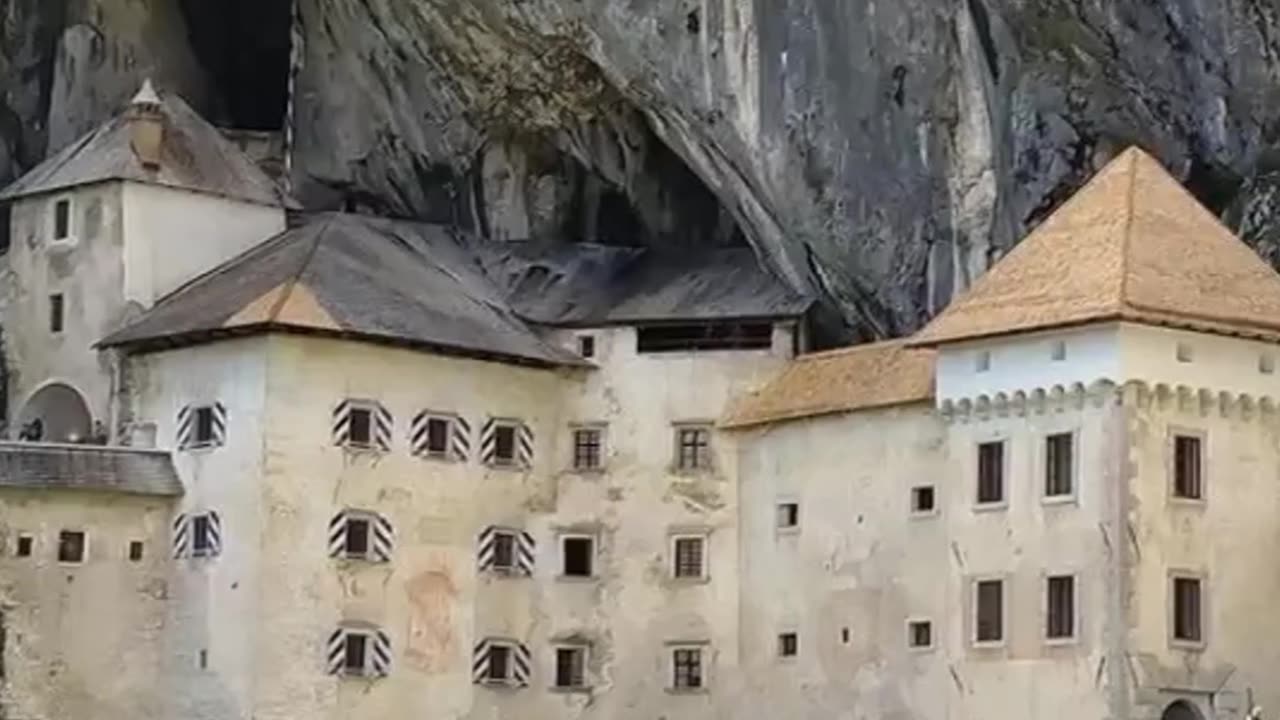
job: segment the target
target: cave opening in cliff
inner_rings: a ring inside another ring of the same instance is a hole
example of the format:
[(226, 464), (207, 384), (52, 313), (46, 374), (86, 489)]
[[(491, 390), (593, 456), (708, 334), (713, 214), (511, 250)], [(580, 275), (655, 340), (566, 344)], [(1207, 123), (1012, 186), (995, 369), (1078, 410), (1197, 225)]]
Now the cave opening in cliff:
[(291, 0), (178, 0), (186, 20), (193, 50), (213, 85), (209, 94), (214, 105), (208, 112), (216, 124), (245, 130), (280, 131), (283, 127), (287, 104), (293, 9)]

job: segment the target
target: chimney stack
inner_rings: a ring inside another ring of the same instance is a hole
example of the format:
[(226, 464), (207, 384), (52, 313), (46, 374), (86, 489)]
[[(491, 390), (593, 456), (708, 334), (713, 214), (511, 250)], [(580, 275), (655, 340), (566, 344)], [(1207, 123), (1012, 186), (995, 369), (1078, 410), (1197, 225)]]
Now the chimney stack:
[(165, 118), (160, 98), (148, 78), (131, 102), (126, 114), (131, 140), (132, 150), (144, 168), (150, 171), (160, 170), (163, 143)]

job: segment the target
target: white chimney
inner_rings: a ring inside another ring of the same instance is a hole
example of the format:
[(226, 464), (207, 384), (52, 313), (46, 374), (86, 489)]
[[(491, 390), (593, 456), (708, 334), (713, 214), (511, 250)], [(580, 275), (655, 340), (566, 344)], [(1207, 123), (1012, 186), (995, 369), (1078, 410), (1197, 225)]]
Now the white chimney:
[(145, 169), (153, 171), (160, 169), (161, 165), (165, 118), (162, 107), (162, 103), (151, 82), (148, 78), (131, 102), (126, 114), (129, 129), (132, 150)]

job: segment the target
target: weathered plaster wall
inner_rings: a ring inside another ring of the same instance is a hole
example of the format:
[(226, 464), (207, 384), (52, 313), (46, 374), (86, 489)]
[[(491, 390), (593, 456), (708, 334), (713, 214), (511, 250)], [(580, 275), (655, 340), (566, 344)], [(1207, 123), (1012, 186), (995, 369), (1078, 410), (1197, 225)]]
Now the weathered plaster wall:
[[(171, 561), (173, 577), (171, 601), (164, 610), (171, 630), (165, 637), (164, 683), (183, 691), (166, 694), (165, 717), (179, 718), (247, 717), (260, 670), (254, 663), (262, 584), (273, 579), (263, 574), (259, 559), (261, 541), (269, 535), (263, 510), (265, 408), (268, 341), (264, 338), (249, 338), (135, 357), (127, 375), (134, 424), (154, 424), (158, 447), (174, 450), (174, 461), (186, 493), (176, 511), (191, 514), (215, 511), (222, 517), (222, 554), (213, 558), (187, 558)], [(207, 404), (220, 401), (227, 409), (226, 444), (218, 448), (176, 450), (176, 418), (182, 406)]]
[[(1119, 325), (1097, 325), (1079, 329), (1025, 334), (957, 343), (939, 348), (937, 364), (937, 400), (939, 404), (984, 396), (994, 397), (999, 393), (1031, 392), (1036, 389), (1050, 390), (1057, 385), (1069, 390), (1075, 382), (1088, 386), (1101, 378), (1119, 382), (1124, 373)], [(1066, 353), (1061, 361), (1054, 359), (1053, 351), (1059, 342)], [(984, 353), (988, 362), (987, 370), (979, 370), (979, 359)]]
[(284, 230), (285, 214), (282, 208), (247, 203), (190, 191), (126, 182), (123, 186), (123, 222), (127, 261), (125, 265), (125, 298), (146, 307), (192, 278)]
[[(1134, 592), (1128, 614), (1135, 692), (1135, 719), (1156, 718), (1172, 698), (1159, 690), (1176, 691), (1193, 700), (1207, 713), (1212, 692), (1217, 710), (1247, 712), (1249, 698), (1264, 708), (1280, 706), (1280, 691), (1275, 682), (1275, 671), (1280, 665), (1280, 631), (1268, 620), (1275, 615), (1269, 600), (1280, 594), (1280, 578), (1274, 569), (1280, 538), (1275, 519), (1280, 512), (1280, 425), (1274, 409), (1246, 411), (1236, 404), (1202, 403), (1195, 397), (1139, 386), (1129, 391), (1130, 479), (1129, 541), (1134, 549), (1129, 572)], [(1179, 648), (1171, 642), (1171, 571), (1191, 572), (1204, 575), (1204, 648)], [(1203, 503), (1172, 498), (1172, 435), (1176, 432), (1202, 433), (1207, 453)]]
[[(33, 197), (14, 204), (11, 212), (12, 243), (7, 259), (9, 272), (0, 304), (5, 331), (11, 417), (15, 417), (32, 394), (49, 381), (65, 382), (77, 388), (84, 396), (95, 419), (105, 419), (108, 414), (111, 370), (108, 360), (90, 347), (114, 328), (124, 316), (120, 186), (116, 182), (80, 187), (68, 193)], [(72, 242), (52, 244), (54, 202), (67, 198), (72, 200), (71, 227)], [(50, 294), (64, 294), (64, 330), (59, 334), (50, 333)]]
[[(172, 590), (168, 555), (170, 504), (169, 500), (69, 491), (38, 492), (0, 489), (0, 608), (4, 639), (0, 662), (4, 677), (0, 679), (0, 718), (101, 718), (105, 720), (132, 720), (162, 717), (163, 686), (156, 682), (166, 664), (161, 648), (168, 625), (165, 611)], [(58, 533), (63, 530), (82, 530), (88, 537), (87, 559), (81, 566), (57, 563)], [(34, 539), (33, 555), (23, 558), (15, 556), (18, 535), (29, 535)], [(128, 552), (130, 541), (144, 542), (142, 561), (130, 562)]]

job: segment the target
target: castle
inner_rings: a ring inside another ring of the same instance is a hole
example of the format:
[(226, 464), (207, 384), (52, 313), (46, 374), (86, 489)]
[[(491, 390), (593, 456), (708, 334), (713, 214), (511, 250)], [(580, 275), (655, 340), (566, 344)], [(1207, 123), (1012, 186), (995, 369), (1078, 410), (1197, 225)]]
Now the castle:
[(1280, 587), (1269, 557), (1280, 549), (1280, 417), (1274, 356), (1280, 336), (1280, 278), (1141, 150), (1127, 150), (914, 337), (810, 354), (811, 301), (771, 278), (744, 248), (675, 251), (582, 244), (480, 243), (444, 227), (341, 214), (303, 215), (263, 170), (179, 99), (146, 86), (123, 113), (35, 168), (0, 195), (11, 215), (1, 311), (11, 441), (0, 443), (0, 717), (23, 719), (580, 718), (1244, 718), (1280, 704), (1280, 646), (1270, 635), (1268, 603)]

